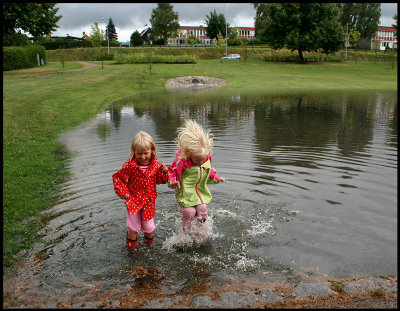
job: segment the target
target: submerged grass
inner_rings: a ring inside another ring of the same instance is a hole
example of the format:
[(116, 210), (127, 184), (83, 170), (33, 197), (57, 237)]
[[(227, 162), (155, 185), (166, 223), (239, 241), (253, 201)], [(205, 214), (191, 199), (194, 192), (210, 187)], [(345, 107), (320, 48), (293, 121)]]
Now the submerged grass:
[[(38, 237), (37, 233), (42, 225), (39, 221), (39, 212), (54, 202), (58, 195), (60, 183), (67, 177), (66, 162), (69, 155), (56, 140), (59, 134), (92, 118), (101, 112), (103, 108), (115, 99), (141, 92), (160, 90), (164, 88), (167, 79), (180, 76), (195, 75), (218, 77), (227, 80), (228, 84), (223, 88), (253, 88), (271, 90), (285, 90), (364, 89), (397, 90), (397, 68), (393, 68), (390, 62), (371, 63), (363, 62), (321, 63), (303, 65), (286, 63), (269, 63), (250, 58), (246, 63), (240, 60), (214, 60), (198, 60), (196, 64), (171, 65), (167, 64), (153, 64), (151, 72), (141, 86), (137, 81), (137, 73), (147, 65), (131, 64), (117, 65), (110, 62), (105, 62), (104, 68), (96, 67), (82, 71), (56, 72), (45, 75), (40, 74), (46, 67), (50, 71), (58, 71), (62, 65), (58, 62), (50, 63), (43, 67), (29, 69), (30, 74), (39, 73), (35, 75), (15, 75), (13, 71), (3, 74), (3, 242), (3, 276), (16, 267), (16, 262)], [(77, 65), (66, 63), (66, 69), (70, 69)]]

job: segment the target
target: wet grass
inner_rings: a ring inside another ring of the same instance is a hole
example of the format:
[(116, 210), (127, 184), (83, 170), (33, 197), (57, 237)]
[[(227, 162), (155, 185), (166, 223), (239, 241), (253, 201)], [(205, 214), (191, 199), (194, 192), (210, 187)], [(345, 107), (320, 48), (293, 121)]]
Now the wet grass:
[(21, 75), (34, 74), (52, 72), (60, 71), (65, 70), (82, 68), (83, 66), (82, 64), (75, 62), (64, 62), (64, 66), (61, 62), (50, 62), (44, 66), (31, 68), (14, 70), (10, 71), (5, 71), (4, 70), (3, 75), (7, 76), (14, 75)]
[[(82, 71), (58, 72), (61, 68), (61, 62), (50, 63), (42, 67), (3, 73), (3, 272), (15, 268), (17, 261), (38, 237), (37, 233), (42, 225), (39, 220), (39, 212), (57, 199), (60, 184), (68, 175), (65, 165), (69, 155), (56, 140), (59, 134), (96, 116), (106, 106), (115, 99), (137, 93), (163, 89), (167, 79), (179, 76), (196, 75), (218, 77), (228, 81), (226, 88), (259, 88), (284, 91), (308, 89), (322, 90), (327, 89), (372, 89), (397, 90), (397, 67), (393, 68), (391, 62), (363, 62), (319, 63), (306, 65), (264, 62), (256, 59), (250, 59), (245, 63), (239, 60), (220, 61), (221, 60), (199, 60), (197, 64), (181, 64), (177, 65), (153, 64), (151, 73), (141, 87), (137, 81), (137, 74), (147, 65), (117, 65), (110, 62), (104, 62), (104, 68), (96, 67)], [(65, 69), (81, 68), (80, 64), (65, 62)], [(56, 72), (46, 75), (40, 74), (47, 70)], [(16, 72), (34, 74), (32, 75), (15, 75)]]

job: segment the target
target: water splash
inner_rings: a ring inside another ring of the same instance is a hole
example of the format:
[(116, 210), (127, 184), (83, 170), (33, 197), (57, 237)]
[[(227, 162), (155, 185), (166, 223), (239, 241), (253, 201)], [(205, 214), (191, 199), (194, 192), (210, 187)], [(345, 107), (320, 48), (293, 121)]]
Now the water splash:
[(206, 244), (210, 241), (219, 236), (219, 235), (213, 232), (213, 219), (210, 215), (207, 220), (203, 223), (198, 222), (196, 219), (192, 221), (191, 227), (188, 231), (184, 232), (182, 228), (181, 219), (177, 218), (175, 221), (175, 231), (172, 236), (167, 238), (163, 244), (162, 248), (168, 251), (172, 251), (178, 248), (179, 249), (185, 248), (198, 247)]

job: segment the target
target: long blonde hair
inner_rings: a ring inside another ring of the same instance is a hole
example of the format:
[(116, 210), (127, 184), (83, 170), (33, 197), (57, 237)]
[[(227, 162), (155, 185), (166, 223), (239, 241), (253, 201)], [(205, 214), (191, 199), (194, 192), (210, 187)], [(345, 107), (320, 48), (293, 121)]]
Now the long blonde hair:
[(185, 120), (185, 127), (181, 128), (178, 128), (178, 136), (176, 140), (177, 145), (181, 149), (181, 153), (180, 158), (187, 159), (191, 154), (198, 157), (205, 158), (212, 151), (213, 147), (213, 140), (210, 136), (210, 130), (206, 131), (203, 128), (203, 127), (193, 120)]
[(158, 152), (158, 149), (152, 137), (147, 133), (143, 131), (139, 131), (135, 136), (132, 141), (131, 146), (131, 151), (130, 156), (133, 157), (135, 153), (135, 151), (140, 150), (152, 149), (151, 150), (153, 155), (156, 156)]

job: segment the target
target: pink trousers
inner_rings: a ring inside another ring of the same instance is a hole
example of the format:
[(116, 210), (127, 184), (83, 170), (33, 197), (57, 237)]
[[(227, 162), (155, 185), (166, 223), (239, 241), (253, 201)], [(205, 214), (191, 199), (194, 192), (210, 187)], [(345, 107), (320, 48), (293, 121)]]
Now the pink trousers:
[(139, 233), (143, 230), (146, 233), (150, 233), (154, 231), (155, 229), (154, 219), (153, 219), (146, 221), (143, 218), (143, 211), (141, 210), (134, 215), (132, 216), (127, 210), (127, 225), (128, 229)]
[(188, 207), (180, 208), (180, 212), (182, 213), (182, 227), (184, 231), (185, 231), (191, 227), (191, 223), (192, 221), (195, 217), (199, 220), (205, 220), (208, 218), (207, 211), (207, 205), (205, 204), (200, 204), (192, 207)]

